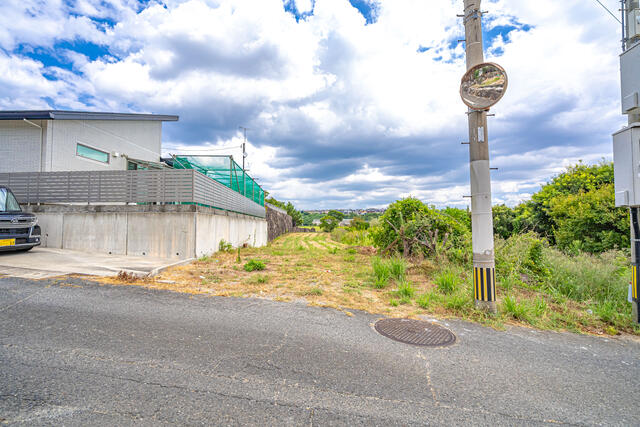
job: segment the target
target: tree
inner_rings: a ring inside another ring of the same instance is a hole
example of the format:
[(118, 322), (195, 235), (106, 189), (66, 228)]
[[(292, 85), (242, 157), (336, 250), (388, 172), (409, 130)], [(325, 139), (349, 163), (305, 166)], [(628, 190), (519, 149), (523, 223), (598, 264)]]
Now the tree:
[(327, 215), (335, 218), (339, 221), (338, 222), (342, 221), (345, 217), (345, 216), (342, 212), (335, 210), (330, 210)]
[(320, 227), (323, 231), (328, 232), (330, 232), (334, 230), (338, 225), (340, 221), (334, 216), (328, 215), (327, 215), (322, 218), (321, 219)]
[(599, 188), (607, 184), (613, 184), (613, 163), (603, 161), (595, 165), (586, 165), (581, 162), (576, 165), (568, 167), (566, 171), (559, 174), (548, 183), (542, 186), (541, 190), (534, 194), (530, 201), (524, 203), (520, 210), (518, 221), (521, 231), (532, 230), (547, 238), (551, 243), (555, 243), (554, 221), (551, 217), (551, 206), (554, 199), (591, 191)]
[(517, 218), (516, 210), (504, 205), (493, 206), (492, 210), (493, 214), (493, 220), (494, 234), (499, 236), (504, 239), (506, 239), (515, 234), (516, 226), (516, 216)]

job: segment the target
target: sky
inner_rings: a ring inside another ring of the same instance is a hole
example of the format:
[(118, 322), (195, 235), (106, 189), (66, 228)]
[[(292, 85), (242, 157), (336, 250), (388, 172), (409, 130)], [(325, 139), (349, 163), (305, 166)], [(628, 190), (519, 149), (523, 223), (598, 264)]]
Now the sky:
[[(469, 186), (468, 137), (466, 110), (458, 92), (465, 65), (462, 20), (463, 0), (3, 0), (0, 4), (0, 110), (51, 109), (177, 114), (181, 120), (163, 124), (163, 153), (228, 154), (241, 159), (242, 126), (247, 128), (248, 171), (270, 195), (305, 209), (383, 207), (400, 198), (413, 196), (438, 207), (468, 205)], [(513, 205), (529, 198), (545, 182), (575, 162), (595, 163), (612, 157), (612, 134), (626, 123), (621, 113), (619, 79), (620, 25), (593, 0), (483, 0), (485, 60), (501, 64), (510, 76), (506, 96), (492, 108), (488, 126), (492, 173), (493, 203)], [(618, 0), (601, 0), (614, 12), (620, 7)]]

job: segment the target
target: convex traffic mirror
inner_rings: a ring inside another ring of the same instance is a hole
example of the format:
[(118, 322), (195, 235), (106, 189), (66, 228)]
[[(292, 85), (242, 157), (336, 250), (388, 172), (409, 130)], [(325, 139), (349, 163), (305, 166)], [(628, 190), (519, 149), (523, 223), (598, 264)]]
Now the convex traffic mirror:
[(476, 110), (487, 110), (498, 102), (503, 96), (506, 90), (508, 84), (508, 80), (506, 72), (501, 66), (493, 63), (482, 63), (468, 70), (463, 77), (461, 82), (460, 93), (463, 102), (470, 108)]

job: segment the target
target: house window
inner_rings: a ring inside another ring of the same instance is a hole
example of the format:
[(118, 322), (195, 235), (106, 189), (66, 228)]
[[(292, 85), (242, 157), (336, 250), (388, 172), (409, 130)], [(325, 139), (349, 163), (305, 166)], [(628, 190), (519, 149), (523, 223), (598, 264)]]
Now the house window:
[(104, 163), (109, 163), (109, 153), (98, 150), (88, 146), (77, 143), (76, 155), (78, 156), (86, 158)]

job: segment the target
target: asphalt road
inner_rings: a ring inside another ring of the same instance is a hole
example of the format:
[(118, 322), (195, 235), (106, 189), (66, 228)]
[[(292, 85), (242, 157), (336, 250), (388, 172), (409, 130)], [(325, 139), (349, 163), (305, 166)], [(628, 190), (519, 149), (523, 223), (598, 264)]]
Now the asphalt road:
[(125, 286), (102, 286), (75, 279), (40, 281), (0, 278), (0, 420), (8, 425), (151, 425), (188, 424), (246, 425), (512, 425), (574, 424), (583, 425), (640, 425), (640, 344), (630, 341), (515, 328), (502, 332), (463, 322), (447, 322), (459, 339), (456, 345), (441, 349), (418, 348), (395, 342), (377, 334), (372, 325), (378, 317), (358, 312), (352, 318), (336, 310), (262, 300), (192, 296)]

